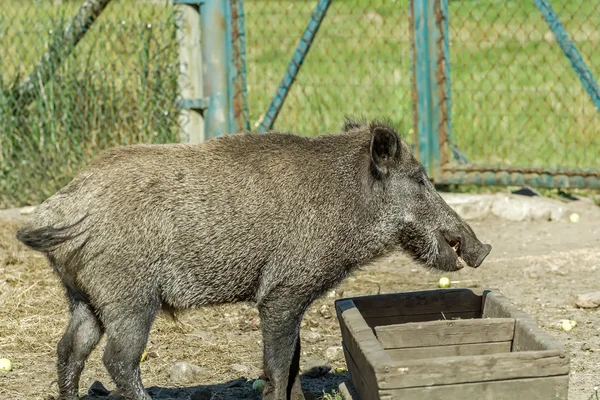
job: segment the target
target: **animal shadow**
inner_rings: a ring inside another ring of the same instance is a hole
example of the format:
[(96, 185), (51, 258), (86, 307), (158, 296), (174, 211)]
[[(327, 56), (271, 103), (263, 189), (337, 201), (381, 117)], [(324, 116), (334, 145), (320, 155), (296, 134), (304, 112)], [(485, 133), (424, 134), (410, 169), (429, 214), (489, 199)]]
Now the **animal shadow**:
[[(261, 393), (253, 389), (253, 385), (254, 379), (249, 380), (244, 377), (237, 379), (222, 383), (209, 385), (202, 385), (186, 387), (172, 387), (172, 388), (153, 386), (147, 388), (148, 394), (155, 400), (259, 400), (263, 397)], [(351, 380), (349, 375), (346, 371), (345, 373), (330, 373), (316, 378), (301, 376), (301, 381), (302, 387), (306, 400), (313, 400), (320, 399), (326, 394), (331, 394), (337, 391), (341, 383)], [(108, 392), (104, 395), (95, 393), (91, 389), (86, 396), (81, 397), (81, 400), (117, 400), (117, 396), (111, 396)]]

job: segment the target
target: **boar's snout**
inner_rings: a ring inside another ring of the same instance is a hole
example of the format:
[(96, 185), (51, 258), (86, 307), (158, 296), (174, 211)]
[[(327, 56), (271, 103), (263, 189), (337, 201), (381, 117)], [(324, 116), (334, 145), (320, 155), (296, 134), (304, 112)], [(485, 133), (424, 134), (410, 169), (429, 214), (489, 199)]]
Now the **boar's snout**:
[(481, 264), (492, 250), (492, 245), (490, 244), (483, 244), (483, 242), (479, 250), (477, 258), (473, 264), (473, 268), (478, 268)]
[(467, 266), (474, 268), (478, 268), (483, 262), (492, 250), (492, 246), (489, 244), (485, 244), (478, 240), (474, 233), (468, 228), (466, 233), (462, 235), (457, 239), (458, 243), (455, 247), (458, 256), (465, 262)]
[(440, 246), (439, 257), (437, 261), (437, 267), (442, 270), (449, 271), (455, 271), (461, 269), (465, 266), (473, 268), (478, 268), (490, 253), (492, 248), (491, 244), (485, 244), (481, 242), (467, 224), (461, 221), (458, 228), (450, 231), (446, 230), (441, 230), (439, 240)]

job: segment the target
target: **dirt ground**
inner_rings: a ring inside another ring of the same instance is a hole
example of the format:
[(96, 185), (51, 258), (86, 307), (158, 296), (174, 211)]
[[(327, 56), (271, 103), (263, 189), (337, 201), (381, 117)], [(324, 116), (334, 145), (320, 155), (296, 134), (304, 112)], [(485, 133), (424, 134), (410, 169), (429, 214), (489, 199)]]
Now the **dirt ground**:
[[(493, 245), (493, 252), (478, 270), (466, 269), (450, 275), (454, 287), (482, 287), (499, 289), (517, 306), (534, 317), (540, 326), (566, 345), (572, 356), (569, 400), (590, 399), (600, 382), (600, 310), (586, 310), (575, 307), (575, 299), (581, 294), (600, 290), (600, 208), (588, 201), (577, 201), (568, 206), (577, 207), (582, 219), (577, 224), (566, 220), (550, 222), (512, 222), (494, 217), (470, 223), (480, 238)], [(145, 384), (154, 399), (236, 399), (260, 399), (260, 394), (252, 389), (252, 383), (261, 373), (261, 341), (256, 310), (249, 305), (230, 305), (194, 310), (180, 314), (178, 323), (160, 315), (152, 330), (148, 350), (153, 357), (142, 363), (142, 375)], [(0, 399), (50, 399), (58, 393), (55, 378), (55, 347), (67, 322), (67, 311), (61, 288), (43, 258), (19, 245), (14, 239), (14, 233), (23, 217), (10, 218), (8, 213), (0, 214), (0, 264), (0, 357), (10, 358), (15, 366), (12, 372), (0, 374)], [(302, 364), (305, 368), (323, 364), (336, 368), (345, 366), (339, 347), (341, 339), (333, 304), (335, 298), (364, 294), (400, 292), (434, 288), (440, 276), (416, 266), (400, 254), (354, 274), (332, 293), (316, 302), (304, 318), (302, 333)], [(112, 390), (113, 386), (101, 362), (103, 339), (88, 361), (81, 380), (81, 396), (96, 379)], [(348, 374), (332, 372), (320, 378), (303, 377), (303, 388), (318, 397), (334, 390)], [(179, 386), (170, 379), (170, 370), (175, 361), (186, 361), (201, 367), (192, 381)], [(559, 321), (563, 319), (573, 319), (579, 324), (570, 332), (561, 331)]]

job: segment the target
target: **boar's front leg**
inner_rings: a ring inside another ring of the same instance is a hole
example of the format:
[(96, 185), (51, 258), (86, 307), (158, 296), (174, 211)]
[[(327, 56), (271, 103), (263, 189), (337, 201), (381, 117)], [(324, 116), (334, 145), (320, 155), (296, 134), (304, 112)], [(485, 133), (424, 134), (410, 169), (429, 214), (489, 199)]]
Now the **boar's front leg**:
[(304, 400), (299, 380), (300, 344), (299, 332), (301, 320), (306, 308), (306, 303), (296, 298), (291, 299), (290, 295), (295, 291), (281, 288), (277, 288), (269, 293), (268, 297), (264, 299), (259, 306), (264, 347), (264, 368), (265, 388), (263, 392), (263, 400)]

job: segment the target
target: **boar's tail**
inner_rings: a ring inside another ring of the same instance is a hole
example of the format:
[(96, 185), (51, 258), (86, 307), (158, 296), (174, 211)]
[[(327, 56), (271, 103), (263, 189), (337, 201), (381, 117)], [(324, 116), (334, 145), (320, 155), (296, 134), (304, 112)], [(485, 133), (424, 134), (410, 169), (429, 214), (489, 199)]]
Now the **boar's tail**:
[(40, 227), (38, 228), (27, 225), (23, 226), (17, 231), (16, 236), (17, 240), (18, 240), (30, 248), (37, 251), (44, 252), (50, 251), (67, 241), (72, 239), (82, 234), (83, 232), (74, 234), (69, 231), (80, 223), (87, 217), (87, 213), (84, 217), (70, 225), (60, 227), (46, 226)]

